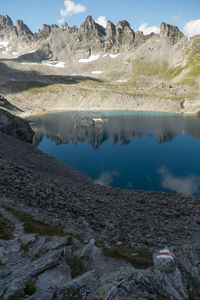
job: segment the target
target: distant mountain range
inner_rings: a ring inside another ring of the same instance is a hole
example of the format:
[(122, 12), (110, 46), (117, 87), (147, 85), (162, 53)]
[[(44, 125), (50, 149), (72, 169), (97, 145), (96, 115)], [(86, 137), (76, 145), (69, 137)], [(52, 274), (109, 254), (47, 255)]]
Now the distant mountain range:
[[(106, 29), (94, 21), (91, 16), (88, 16), (78, 29), (76, 26), (71, 27), (70, 28), (66, 22), (60, 29), (57, 25), (43, 25), (43, 28), (34, 34), (31, 31), (23, 22), (22, 20), (17, 20), (17, 25), (15, 26), (9, 16), (0, 16), (0, 53), (6, 55), (14, 55), (19, 52), (20, 54), (27, 51), (28, 48), (32, 49), (32, 56), (36, 59), (66, 59), (72, 55), (80, 59), (83, 57), (88, 58), (94, 53), (106, 53), (117, 54), (125, 48), (126, 50), (133, 51), (157, 34), (153, 34), (145, 35), (139, 31), (134, 32), (126, 20), (121, 21), (116, 25), (109, 21), (107, 23)], [(162, 23), (161, 26), (160, 39), (166, 39), (173, 45), (177, 43), (180, 39), (186, 39), (178, 27)]]
[[(45, 86), (57, 83), (61, 84), (65, 79), (57, 77), (47, 77), (51, 74), (94, 77), (108, 83), (118, 84), (118, 89), (109, 85), (97, 87), (94, 80), (88, 85), (88, 81), (84, 79), (85, 84), (84, 89), (78, 89), (78, 99), (90, 96), (94, 99), (97, 92), (101, 91), (101, 99), (110, 97), (111, 93), (114, 100), (114, 94), (118, 93), (116, 103), (110, 106), (106, 104), (102, 107), (93, 100), (90, 105), (73, 102), (73, 108), (102, 109), (140, 109), (151, 110), (196, 112), (200, 111), (199, 101), (200, 97), (200, 34), (189, 39), (175, 26), (163, 22), (160, 27), (160, 34), (153, 34), (145, 35), (139, 31), (134, 32), (126, 20), (121, 21), (116, 25), (108, 20), (106, 29), (95, 22), (92, 17), (88, 16), (78, 29), (76, 26), (70, 27), (66, 23), (60, 27), (56, 25), (46, 25), (34, 35), (21, 19), (14, 26), (10, 16), (0, 16), (0, 53), (1, 61), (8, 61), (3, 65), (5, 72), (1, 76), (3, 81), (8, 80), (18, 81), (26, 78), (27, 83), (25, 88), (21, 83), (16, 84), (6, 81), (7, 85), (3, 84), (0, 90), (5, 96), (14, 94), (17, 89), (31, 91), (31, 99), (36, 93), (29, 88), (37, 86), (37, 91), (44, 100), (44, 88), (42, 96), (39, 89)], [(60, 97), (65, 103), (64, 109), (68, 109), (67, 99), (73, 100), (75, 88), (71, 91), (66, 86), (64, 92), (63, 87), (58, 85)], [(145, 104), (143, 97), (150, 99), (155, 96), (163, 100), (163, 104), (152, 104)], [(66, 88), (71, 97), (66, 99)], [(170, 100), (176, 100), (177, 104), (170, 104)], [(18, 71), (12, 72), (14, 64)], [(169, 99), (168, 103), (165, 106), (164, 99)], [(70, 82), (79, 81), (73, 77)], [(90, 95), (93, 88), (94, 97)], [(134, 106), (131, 99), (136, 100)], [(60, 105), (53, 108), (60, 109)], [(121, 98), (128, 97), (127, 101)], [(197, 102), (189, 102), (193, 99)], [(105, 92), (110, 94), (105, 96)]]

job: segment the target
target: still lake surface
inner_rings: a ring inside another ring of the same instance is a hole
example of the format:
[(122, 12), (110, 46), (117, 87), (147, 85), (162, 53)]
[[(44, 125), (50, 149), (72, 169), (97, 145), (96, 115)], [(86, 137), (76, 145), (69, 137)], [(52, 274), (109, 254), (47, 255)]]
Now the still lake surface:
[(35, 132), (34, 142), (40, 150), (48, 154), (54, 156), (58, 160), (76, 168), (87, 174), (99, 183), (104, 185), (129, 189), (156, 190), (171, 192), (200, 195), (200, 118), (196, 117), (160, 113), (116, 111), (110, 112), (64, 112), (32, 117), (31, 120), (31, 125)]

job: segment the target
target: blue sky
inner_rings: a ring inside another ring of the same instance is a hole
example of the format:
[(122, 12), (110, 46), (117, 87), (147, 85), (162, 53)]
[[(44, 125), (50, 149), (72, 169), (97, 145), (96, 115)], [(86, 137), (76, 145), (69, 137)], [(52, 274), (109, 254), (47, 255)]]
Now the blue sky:
[[(70, 26), (75, 25), (79, 26), (83, 22), (87, 15), (92, 15), (95, 20), (100, 16), (104, 16), (115, 24), (120, 20), (126, 19), (131, 25), (134, 30), (137, 30), (141, 24), (146, 23), (150, 26), (159, 26), (162, 21), (179, 26), (181, 30), (188, 21), (200, 19), (200, 0), (170, 0), (166, 1), (156, 0), (143, 0), (139, 1), (133, 0), (75, 0), (74, 3), (77, 4), (79, 3), (85, 7), (85, 11), (80, 13), (69, 16), (66, 16), (66, 21)], [(7, 14), (12, 18), (15, 23), (17, 19), (23, 19), (32, 31), (35, 32), (44, 24), (58, 24), (58, 20), (61, 18), (60, 11), (62, 8), (64, 11), (64, 0), (0, 0), (0, 14)]]

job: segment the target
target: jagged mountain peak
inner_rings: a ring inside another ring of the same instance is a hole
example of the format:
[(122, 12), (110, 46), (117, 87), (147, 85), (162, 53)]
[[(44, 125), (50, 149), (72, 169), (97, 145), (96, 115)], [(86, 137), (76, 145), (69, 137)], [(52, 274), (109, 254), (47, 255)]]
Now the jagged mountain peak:
[(121, 20), (123, 21), (119, 21), (117, 24), (117, 27), (122, 27), (120, 28), (125, 29), (127, 27), (131, 29), (129, 22), (126, 20)]
[(9, 25), (13, 26), (13, 23), (11, 18), (7, 15), (6, 16), (0, 15), (0, 25), (7, 25), (11, 26)]
[(92, 32), (100, 36), (105, 35), (105, 31), (104, 27), (100, 25), (93, 20), (92, 16), (87, 16), (86, 20), (82, 23), (80, 27), (80, 31), (82, 31), (82, 30), (86, 32)]
[(113, 37), (116, 33), (116, 27), (111, 21), (107, 21), (106, 32), (106, 36), (109, 37)]
[(71, 30), (70, 29), (69, 25), (65, 22), (63, 26), (62, 27), (63, 30), (67, 31)]
[(160, 26), (160, 37), (163, 38), (167, 39), (173, 44), (177, 43), (180, 39), (184, 37), (184, 35), (179, 29), (177, 26), (171, 25), (164, 22), (162, 22)]

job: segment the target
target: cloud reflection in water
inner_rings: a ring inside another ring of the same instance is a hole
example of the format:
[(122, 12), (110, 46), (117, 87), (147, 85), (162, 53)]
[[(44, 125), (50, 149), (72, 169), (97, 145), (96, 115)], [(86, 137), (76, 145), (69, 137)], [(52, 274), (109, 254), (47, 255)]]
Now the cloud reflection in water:
[(119, 176), (119, 172), (118, 171), (114, 171), (108, 172), (110, 171), (104, 171), (106, 172), (102, 172), (99, 177), (100, 178), (98, 178), (94, 181), (98, 184), (106, 186), (111, 186), (113, 182), (114, 178), (115, 177)]
[(161, 184), (163, 188), (166, 188), (173, 191), (184, 194), (188, 195), (192, 195), (197, 193), (200, 192), (200, 177), (191, 174), (186, 177), (181, 177), (175, 176), (165, 167), (161, 167), (158, 169), (158, 173), (162, 176), (162, 180)]

